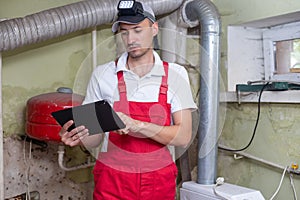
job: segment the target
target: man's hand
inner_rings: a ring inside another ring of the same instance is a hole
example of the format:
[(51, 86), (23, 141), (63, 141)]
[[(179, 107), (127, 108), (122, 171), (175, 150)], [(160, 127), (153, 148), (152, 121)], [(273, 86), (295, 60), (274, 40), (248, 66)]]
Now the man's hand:
[(130, 132), (136, 133), (140, 130), (144, 123), (140, 121), (136, 120), (135, 120), (121, 112), (117, 112), (118, 115), (125, 125), (126, 127), (123, 129), (117, 130), (116, 132), (120, 134), (128, 134)]
[(87, 130), (84, 126), (80, 126), (73, 129), (69, 132), (68, 129), (74, 122), (71, 120), (69, 121), (63, 125), (62, 129), (60, 130), (59, 135), (61, 136), (61, 140), (64, 144), (72, 147), (77, 145), (81, 144), (81, 140), (85, 138), (85, 137), (89, 135), (88, 128)]
[(185, 109), (172, 113), (173, 124), (169, 126), (162, 126), (154, 123), (148, 122), (144, 122), (137, 120), (133, 119), (121, 112), (117, 112), (117, 113), (126, 126), (125, 128), (117, 131), (120, 134), (137, 133), (137, 136), (141, 137), (142, 134), (145, 138), (150, 138), (160, 143), (165, 145), (184, 146), (188, 145), (191, 139), (192, 135), (192, 117), (190, 109)]

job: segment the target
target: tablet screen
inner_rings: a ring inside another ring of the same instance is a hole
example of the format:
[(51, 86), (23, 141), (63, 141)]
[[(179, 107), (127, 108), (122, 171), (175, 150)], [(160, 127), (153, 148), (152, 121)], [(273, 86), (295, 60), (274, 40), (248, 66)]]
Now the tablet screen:
[(107, 101), (101, 100), (103, 101), (99, 101), (70, 108), (65, 109), (57, 111), (51, 113), (57, 122), (62, 126), (70, 120), (74, 120), (74, 124), (70, 127), (68, 131), (70, 131), (74, 128), (78, 126), (84, 125), (88, 129), (90, 134), (104, 133), (104, 132), (116, 130), (120, 129), (125, 128), (124, 124), (115, 112)]

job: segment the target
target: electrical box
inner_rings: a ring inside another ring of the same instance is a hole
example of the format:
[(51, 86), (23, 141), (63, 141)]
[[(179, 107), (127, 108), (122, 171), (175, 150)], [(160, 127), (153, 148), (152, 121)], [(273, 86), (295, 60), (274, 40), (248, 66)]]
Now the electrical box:
[(181, 189), (180, 190), (180, 199), (183, 200), (222, 200), (226, 199), (231, 200), (265, 200), (260, 191), (255, 190), (235, 185), (227, 183), (218, 186), (212, 185), (206, 185), (198, 184), (193, 181), (189, 181), (191, 182), (184, 182)]

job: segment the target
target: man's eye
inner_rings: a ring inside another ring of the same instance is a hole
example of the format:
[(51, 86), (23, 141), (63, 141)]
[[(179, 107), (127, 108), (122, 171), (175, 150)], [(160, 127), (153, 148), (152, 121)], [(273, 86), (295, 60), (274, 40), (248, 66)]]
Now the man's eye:
[(133, 30), (137, 33), (142, 32), (142, 28), (136, 28)]
[(121, 30), (123, 31), (120, 32), (122, 36), (124, 36), (128, 35), (128, 31)]

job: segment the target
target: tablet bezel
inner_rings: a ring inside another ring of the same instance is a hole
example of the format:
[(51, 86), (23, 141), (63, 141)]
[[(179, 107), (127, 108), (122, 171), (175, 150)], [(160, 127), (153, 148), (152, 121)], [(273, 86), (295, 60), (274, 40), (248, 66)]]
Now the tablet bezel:
[(51, 114), (58, 123), (58, 124), (62, 126), (71, 119), (75, 123), (67, 130), (70, 131), (76, 127), (83, 125), (89, 130), (90, 135), (112, 131), (121, 129), (125, 128), (125, 125), (107, 101), (102, 100), (69, 108), (53, 112)]

